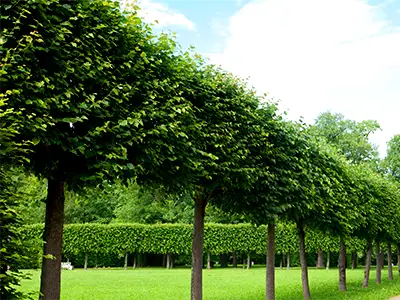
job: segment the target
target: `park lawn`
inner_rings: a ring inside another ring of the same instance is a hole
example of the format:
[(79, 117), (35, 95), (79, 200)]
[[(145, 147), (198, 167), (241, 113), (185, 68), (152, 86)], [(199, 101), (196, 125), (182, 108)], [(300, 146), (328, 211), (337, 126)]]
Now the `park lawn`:
[[(186, 268), (167, 269), (159, 268), (142, 268), (140, 269), (91, 269), (85, 270), (81, 269), (67, 270), (62, 270), (62, 300), (177, 300), (190, 298), (190, 269)], [(361, 288), (363, 269), (347, 270), (347, 276), (348, 292), (342, 293), (337, 290), (338, 270), (334, 269), (329, 270), (310, 268), (309, 272), (311, 293), (314, 300), (386, 300), (395, 295), (400, 295), (400, 277), (396, 275), (398, 268), (394, 268), (395, 280), (390, 282), (387, 279), (387, 269), (383, 270), (383, 280), (381, 285), (375, 285), (375, 273), (371, 271), (370, 287), (366, 289)], [(265, 299), (265, 267), (258, 266), (248, 270), (240, 268), (236, 269), (228, 268), (218, 268), (210, 270), (204, 270), (203, 284), (204, 300), (255, 300)], [(301, 283), (301, 275), (299, 267), (288, 270), (276, 269), (276, 300), (302, 300)], [(39, 290), (40, 270), (30, 270), (33, 280), (24, 280), (21, 287), (23, 291)]]

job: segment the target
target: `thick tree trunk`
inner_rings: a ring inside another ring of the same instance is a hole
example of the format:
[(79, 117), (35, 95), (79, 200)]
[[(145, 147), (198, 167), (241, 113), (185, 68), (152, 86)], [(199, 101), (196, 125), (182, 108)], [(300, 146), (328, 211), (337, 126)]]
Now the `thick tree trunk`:
[(353, 251), (355, 252), (352, 252), (352, 269), (356, 269), (357, 267), (357, 258), (358, 260), (357, 256), (357, 252)]
[(250, 250), (247, 255), (247, 269), (250, 269), (251, 267), (251, 259)]
[(382, 265), (381, 258), (380, 242), (378, 241), (376, 241), (376, 283), (379, 284), (381, 283), (381, 277)]
[(267, 253), (268, 251), (267, 258), (267, 272), (266, 277), (267, 275), (266, 282), (267, 280), (266, 289), (266, 300), (275, 300), (275, 224), (273, 223), (269, 223), (268, 226), (268, 234)]
[(290, 253), (287, 253), (287, 261), (286, 266), (287, 270), (290, 270)]
[(344, 238), (341, 235), (340, 240), (340, 246), (339, 265), (339, 290), (342, 291), (346, 291), (346, 247)]
[(302, 274), (302, 280), (303, 296), (304, 300), (310, 300), (311, 296), (309, 287), (308, 272), (306, 255), (305, 248), (305, 233), (303, 225), (299, 222), (297, 222), (297, 228), (299, 237), (300, 259)]
[(88, 255), (89, 254), (85, 253), (84, 264), (84, 270), (87, 270), (88, 262)]
[(364, 279), (362, 287), (366, 288), (367, 287), (368, 287), (370, 272), (372, 256), (372, 243), (373, 242), (369, 241), (367, 243), (367, 251), (365, 267), (364, 275)]
[(237, 268), (237, 258), (235, 249), (232, 253), (233, 268)]
[(195, 197), (194, 228), (193, 234), (192, 249), (192, 264), (191, 287), (191, 300), (202, 300), (202, 278), (203, 256), (204, 227), (204, 221), (206, 202), (203, 198), (201, 194)]
[(124, 266), (124, 270), (127, 270), (128, 262), (128, 252), (125, 253)]
[(326, 266), (326, 270), (329, 270), (330, 264), (330, 251), (327, 251), (327, 259)]
[(210, 271), (211, 267), (211, 258), (210, 251), (207, 251), (207, 269), (209, 269)]
[(323, 255), (323, 251), (321, 250), (319, 250), (317, 256), (317, 263), (316, 267), (317, 269), (322, 268), (324, 268)]
[(392, 243), (388, 242), (388, 248), (387, 252), (388, 262), (388, 280), (393, 280), (393, 276), (392, 263), (392, 255), (391, 244)]
[(64, 203), (65, 199), (64, 192), (64, 182), (58, 180), (48, 179), (48, 188), (46, 204), (46, 209), (45, 226), (43, 238), (44, 242), (44, 248), (43, 253), (45, 256), (42, 261), (41, 280), (40, 291), (42, 295), (38, 298), (42, 300), (60, 300), (60, 294), (61, 270), (63, 228), (64, 218)]

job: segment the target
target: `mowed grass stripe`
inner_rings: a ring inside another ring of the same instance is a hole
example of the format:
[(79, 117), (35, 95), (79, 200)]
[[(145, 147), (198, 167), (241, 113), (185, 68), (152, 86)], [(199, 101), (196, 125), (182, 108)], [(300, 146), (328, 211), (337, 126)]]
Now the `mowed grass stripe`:
[[(189, 299), (190, 293), (190, 269), (184, 268), (178, 268), (169, 270), (161, 268), (144, 268), (140, 269), (90, 269), (86, 271), (82, 269), (62, 270), (62, 300), (172, 300)], [(375, 271), (371, 272), (370, 287), (366, 289), (361, 288), (363, 269), (347, 270), (347, 276), (348, 292), (344, 293), (337, 291), (338, 269), (324, 270), (318, 270), (310, 268), (309, 273), (312, 296), (314, 300), (388, 300), (391, 296), (400, 295), (400, 278), (396, 273), (395, 280), (390, 283), (387, 279), (387, 270), (383, 270), (383, 281), (381, 285), (375, 285)], [(205, 300), (254, 300), (265, 299), (265, 267), (258, 266), (249, 270), (239, 268), (235, 269), (230, 268), (206, 270), (203, 271), (203, 287)], [(288, 270), (276, 269), (276, 300), (302, 300), (301, 281), (301, 274), (299, 268)], [(34, 279), (23, 281), (21, 289), (26, 291), (39, 289), (40, 270), (29, 270)]]

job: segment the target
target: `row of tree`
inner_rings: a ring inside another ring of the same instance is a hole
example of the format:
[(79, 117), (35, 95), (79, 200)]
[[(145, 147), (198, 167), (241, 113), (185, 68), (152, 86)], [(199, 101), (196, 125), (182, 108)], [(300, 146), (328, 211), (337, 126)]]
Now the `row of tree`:
[[(2, 29), (1, 92), (2, 114), (6, 128), (12, 129), (5, 137), (11, 149), (18, 148), (22, 163), (9, 148), (1, 159), (9, 166), (19, 166), (48, 180), (40, 299), (58, 300), (60, 296), (60, 270), (62, 251), (65, 191), (72, 190), (79, 192), (82, 188), (135, 179), (140, 185), (154, 187), (163, 192), (190, 195), (194, 203), (194, 226), (192, 238), (192, 271), (191, 300), (202, 300), (202, 276), (205, 209), (209, 202), (225, 211), (236, 212), (256, 224), (268, 224), (267, 299), (274, 300), (275, 223), (278, 219), (294, 221), (298, 232), (304, 299), (310, 299), (305, 250), (305, 228), (310, 227), (339, 237), (341, 249), (340, 270), (340, 289), (345, 290), (345, 273), (346, 241), (349, 236), (356, 236), (367, 240), (369, 254), (374, 240), (379, 254), (381, 242), (398, 244), (400, 240), (400, 185), (385, 175), (377, 173), (377, 168), (366, 163), (369, 154), (358, 161), (334, 148), (305, 124), (286, 121), (278, 114), (276, 104), (265, 102), (241, 80), (217, 67), (209, 65), (198, 55), (181, 51), (174, 40), (164, 33), (156, 37), (137, 15), (135, 6), (131, 12), (121, 12), (118, 2), (107, 0), (79, 0), (65, 4), (55, 0), (31, 0), (23, 3), (16, 1), (1, 6)], [(370, 254), (366, 262), (370, 266)]]

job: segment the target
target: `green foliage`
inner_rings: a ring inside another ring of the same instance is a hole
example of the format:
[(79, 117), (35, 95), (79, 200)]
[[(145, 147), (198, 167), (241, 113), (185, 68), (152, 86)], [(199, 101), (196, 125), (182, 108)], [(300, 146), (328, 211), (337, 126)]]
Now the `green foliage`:
[(393, 136), (392, 138), (388, 143), (387, 155), (384, 160), (384, 166), (389, 174), (395, 178), (396, 180), (400, 182), (400, 134)]

